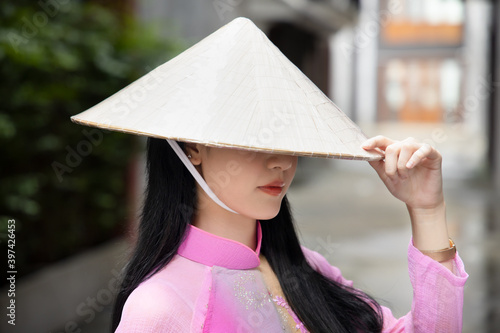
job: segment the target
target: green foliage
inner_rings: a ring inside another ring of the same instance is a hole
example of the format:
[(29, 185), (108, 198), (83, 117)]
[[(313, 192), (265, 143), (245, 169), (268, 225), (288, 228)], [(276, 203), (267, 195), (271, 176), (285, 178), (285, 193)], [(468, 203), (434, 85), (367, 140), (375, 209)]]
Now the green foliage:
[(180, 50), (181, 44), (175, 41), (162, 39), (130, 18), (118, 17), (108, 10), (98, 6), (67, 1), (58, 3), (60, 7), (42, 8), (37, 1), (23, 6), (5, 1), (0, 4), (0, 142), (2, 153), (0, 168), (0, 241), (5, 254), (7, 219), (16, 219), (16, 263), (20, 274), (26, 274), (48, 263), (65, 257), (104, 241), (121, 232), (127, 218), (127, 173), (137, 140), (135, 136), (106, 132), (73, 124), (68, 118), (96, 104), (171, 57)]

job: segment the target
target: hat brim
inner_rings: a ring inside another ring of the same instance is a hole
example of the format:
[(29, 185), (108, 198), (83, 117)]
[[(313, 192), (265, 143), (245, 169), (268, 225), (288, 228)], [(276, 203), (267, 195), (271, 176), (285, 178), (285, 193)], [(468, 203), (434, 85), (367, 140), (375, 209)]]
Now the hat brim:
[(174, 137), (164, 136), (152, 133), (142, 132), (113, 126), (109, 125), (105, 126), (101, 124), (82, 120), (75, 116), (71, 116), (71, 121), (77, 124), (107, 130), (155, 138), (162, 139), (170, 139), (182, 142), (202, 144), (206, 146), (220, 148), (230, 148), (256, 152), (287, 155), (323, 158), (368, 161), (373, 161), (382, 160), (384, 156), (383, 152), (373, 151), (365, 151), (365, 154), (356, 154), (358, 155), (315, 151), (299, 151), (295, 150), (273, 149), (262, 147), (250, 147), (242, 145), (220, 142), (214, 142), (178, 137)]

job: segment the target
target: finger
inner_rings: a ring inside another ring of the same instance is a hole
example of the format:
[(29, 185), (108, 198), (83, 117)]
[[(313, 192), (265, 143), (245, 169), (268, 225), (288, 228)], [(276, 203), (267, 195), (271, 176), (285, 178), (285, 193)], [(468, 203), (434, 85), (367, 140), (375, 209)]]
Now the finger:
[(385, 152), (385, 174), (392, 179), (398, 176), (397, 171), (397, 164), (399, 156), (401, 149), (401, 144), (399, 143), (395, 143), (386, 147)]
[(409, 174), (409, 168), (407, 167), (408, 163), (414, 152), (420, 148), (420, 145), (409, 140), (405, 140), (402, 144), (402, 145), (397, 163), (397, 171), (401, 178), (405, 179), (408, 178)]
[(379, 148), (383, 150), (384, 150), (390, 145), (397, 142), (393, 140), (381, 135), (378, 135), (365, 141), (361, 146), (362, 148), (367, 150), (372, 149)]
[(418, 164), (423, 160), (426, 158), (433, 160), (438, 159), (442, 156), (437, 151), (437, 150), (433, 148), (433, 147), (426, 143), (425, 143), (418, 149), (413, 153), (411, 157), (406, 164), (406, 168), (410, 169), (417, 165)]

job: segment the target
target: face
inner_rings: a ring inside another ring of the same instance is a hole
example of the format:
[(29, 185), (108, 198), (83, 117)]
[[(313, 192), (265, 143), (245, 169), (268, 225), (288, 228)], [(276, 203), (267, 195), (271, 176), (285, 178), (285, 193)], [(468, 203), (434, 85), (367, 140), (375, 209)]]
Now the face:
[[(192, 155), (191, 161), (195, 166), (212, 190), (227, 206), (241, 214), (256, 219), (269, 219), (275, 217), (280, 210), (281, 202), (289, 187), (295, 174), (298, 160), (297, 156), (260, 153), (230, 148), (217, 148), (196, 144), (188, 144), (186, 148), (188, 153)], [(208, 197), (198, 184), (198, 194)], [(210, 199), (211, 204), (223, 209)], [(269, 184), (273, 186), (265, 188)]]

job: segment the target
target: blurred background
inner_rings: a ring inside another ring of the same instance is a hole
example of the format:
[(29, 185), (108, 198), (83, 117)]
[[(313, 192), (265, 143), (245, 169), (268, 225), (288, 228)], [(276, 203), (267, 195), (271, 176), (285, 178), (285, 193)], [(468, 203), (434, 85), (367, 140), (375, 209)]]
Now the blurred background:
[[(465, 289), (464, 332), (497, 332), (500, 326), (500, 36), (500, 5), (497, 1), (473, 0), (129, 0), (125, 1), (25, 0), (0, 3), (0, 138), (2, 151), (0, 169), (0, 239), (5, 271), (15, 271), (15, 327), (8, 323), (11, 282), (1, 281), (0, 304), (3, 310), (0, 332), (109, 332), (111, 306), (118, 278), (134, 240), (134, 231), (144, 183), (144, 138), (87, 128), (71, 123), (68, 117), (86, 110), (195, 43), (239, 15), (252, 19), (293, 62), (370, 136), (382, 134), (398, 140), (411, 136), (437, 147), (443, 155), (444, 182), (450, 235), (455, 241), (470, 277)], [(412, 292), (407, 270), (406, 251), (411, 233), (405, 205), (392, 198), (367, 162), (300, 157), (296, 178), (288, 194), (303, 244), (321, 253), (346, 276), (400, 317), (410, 311)], [(9, 241), (9, 225), (15, 225), (15, 247)], [(8, 249), (15, 250), (15, 258), (8, 258)]]

